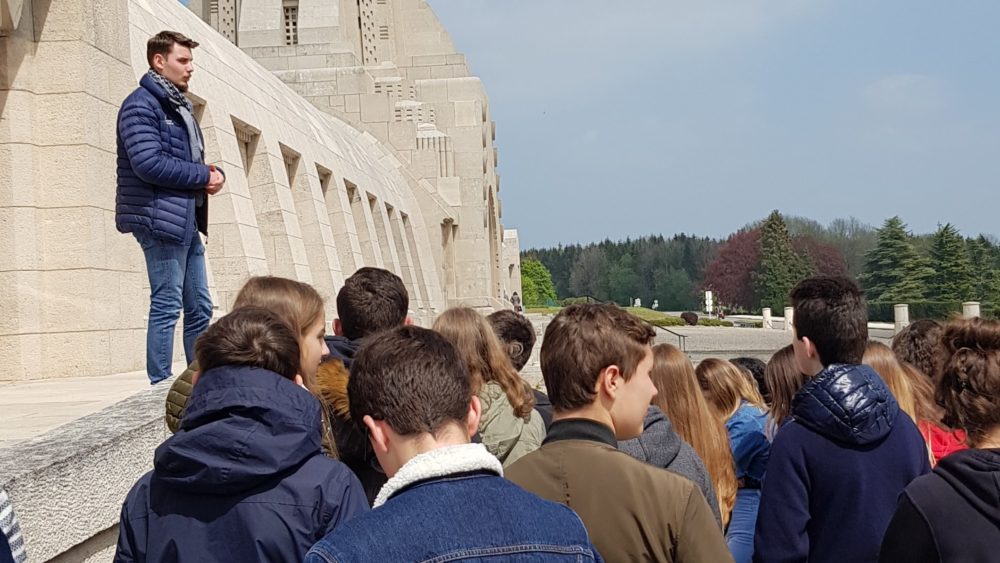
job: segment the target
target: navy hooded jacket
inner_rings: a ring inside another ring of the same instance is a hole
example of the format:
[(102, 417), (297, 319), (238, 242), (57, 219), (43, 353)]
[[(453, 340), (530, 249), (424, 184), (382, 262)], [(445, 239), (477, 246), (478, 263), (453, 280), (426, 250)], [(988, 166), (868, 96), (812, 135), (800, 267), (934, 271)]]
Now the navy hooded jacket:
[[(116, 227), (122, 233), (130, 232), (182, 244), (190, 243), (197, 229), (207, 234), (207, 199), (204, 195), (210, 174), (209, 166), (192, 160), (188, 133), (180, 114), (169, 104), (166, 92), (150, 78), (144, 75), (138, 88), (124, 100), (117, 120), (117, 172)], [(196, 201), (199, 197), (203, 204), (196, 208)]]
[(204, 372), (194, 389), (179, 431), (155, 450), (154, 470), (141, 478), (127, 496), (121, 514), (115, 562), (253, 561), (258, 562), (301, 561), (311, 546), (341, 523), (369, 508), (359, 482), (344, 465), (321, 454), (320, 404), (307, 390), (272, 372), (258, 368), (226, 366)]
[(811, 562), (842, 562), (861, 563), (877, 561), (881, 541), (896, 506), (896, 499), (911, 480), (930, 471), (927, 447), (914, 423), (898, 406), (887, 386), (874, 370), (864, 365), (831, 365), (807, 382), (794, 397), (792, 407), (793, 420), (780, 428), (772, 445), (758, 513), (753, 560), (758, 563)]

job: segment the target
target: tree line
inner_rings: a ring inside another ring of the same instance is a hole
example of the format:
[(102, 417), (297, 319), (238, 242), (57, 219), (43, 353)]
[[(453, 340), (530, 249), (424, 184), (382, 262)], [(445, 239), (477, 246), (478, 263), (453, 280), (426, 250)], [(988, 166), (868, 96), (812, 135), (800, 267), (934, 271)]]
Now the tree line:
[(714, 302), (732, 312), (758, 312), (765, 306), (781, 312), (791, 288), (800, 280), (811, 275), (850, 275), (859, 281), (872, 304), (901, 303), (938, 304), (936, 317), (966, 300), (1000, 304), (1000, 244), (991, 234), (964, 238), (953, 224), (943, 224), (931, 235), (913, 235), (899, 217), (891, 217), (876, 229), (853, 218), (833, 220), (828, 226), (803, 217), (784, 216), (776, 210), (767, 217), (742, 227), (724, 240), (681, 234), (668, 238), (658, 235), (632, 239), (524, 250), (522, 254), (522, 279), (525, 305), (553, 304), (566, 299), (585, 297), (627, 305), (637, 298), (647, 307), (656, 302), (660, 310), (677, 311), (702, 309), (704, 290), (713, 290)]

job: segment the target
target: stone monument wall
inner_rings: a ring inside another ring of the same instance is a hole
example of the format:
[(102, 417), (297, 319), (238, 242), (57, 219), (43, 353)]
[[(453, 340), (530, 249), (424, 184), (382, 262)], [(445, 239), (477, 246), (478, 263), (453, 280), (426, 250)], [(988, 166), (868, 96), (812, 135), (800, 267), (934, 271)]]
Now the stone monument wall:
[[(0, 249), (0, 381), (115, 373), (143, 369), (148, 288), (142, 253), (131, 236), (119, 234), (114, 227), (116, 113), (146, 68), (145, 39), (163, 29), (176, 29), (199, 41), (190, 93), (206, 137), (206, 160), (227, 170), (224, 192), (211, 198), (207, 251), (210, 285), (218, 315), (227, 311), (244, 280), (267, 272), (310, 282), (327, 298), (327, 321), (336, 317), (333, 297), (347, 275), (367, 264), (398, 272), (409, 290), (413, 315), (423, 323), (451, 304), (498, 307), (511, 277), (501, 259), (503, 243), (492, 123), (482, 85), (468, 71), (425, 2), (295, 2), (300, 22), (293, 45), (273, 45), (288, 40), (280, 23), (286, 1), (192, 2), (190, 12), (173, 0), (0, 0)], [(368, 5), (378, 6), (374, 36), (356, 37), (338, 25)], [(398, 57), (407, 64), (396, 68), (378, 57)], [(175, 342), (175, 359), (182, 359), (180, 337)], [(371, 65), (359, 64), (367, 48)], [(334, 34), (345, 39), (322, 43)], [(390, 40), (380, 29), (388, 24)]]

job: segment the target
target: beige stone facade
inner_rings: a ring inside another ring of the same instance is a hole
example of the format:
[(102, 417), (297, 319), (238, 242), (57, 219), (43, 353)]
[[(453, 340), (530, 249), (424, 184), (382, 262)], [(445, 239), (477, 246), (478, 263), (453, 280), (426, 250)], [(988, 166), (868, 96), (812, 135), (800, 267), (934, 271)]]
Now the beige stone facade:
[[(176, 29), (200, 41), (191, 92), (206, 139), (206, 159), (228, 171), (225, 190), (211, 199), (207, 250), (210, 284), (218, 315), (227, 311), (245, 278), (266, 272), (310, 282), (328, 299), (328, 321), (336, 316), (333, 297), (347, 275), (366, 264), (387, 268), (401, 275), (409, 291), (414, 315), (425, 323), (447, 306), (462, 303), (484, 308), (504, 306), (503, 296), (519, 289), (515, 232), (503, 233), (493, 125), (482, 83), (474, 77), (425, 2), (414, 0), (284, 0), (193, 0), (189, 11), (173, 0), (0, 0), (0, 310), (0, 381), (103, 374), (140, 370), (144, 364), (148, 284), (141, 251), (131, 236), (119, 234), (114, 227), (116, 112), (145, 69), (145, 39), (162, 29)], [(175, 359), (182, 357), (177, 337)]]

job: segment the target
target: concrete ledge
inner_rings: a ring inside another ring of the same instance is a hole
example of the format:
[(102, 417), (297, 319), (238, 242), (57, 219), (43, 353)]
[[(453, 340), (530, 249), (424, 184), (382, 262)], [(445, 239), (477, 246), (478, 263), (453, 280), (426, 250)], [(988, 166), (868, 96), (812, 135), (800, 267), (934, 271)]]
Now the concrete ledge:
[(7, 491), (21, 524), (28, 554), (31, 561), (46, 561), (61, 556), (58, 561), (82, 561), (93, 559), (92, 555), (109, 553), (118, 535), (109, 531), (117, 527), (122, 502), (136, 480), (152, 468), (154, 450), (168, 436), (164, 421), (164, 401), (172, 380), (168, 380), (99, 411), (37, 437), (0, 450), (0, 487)]

